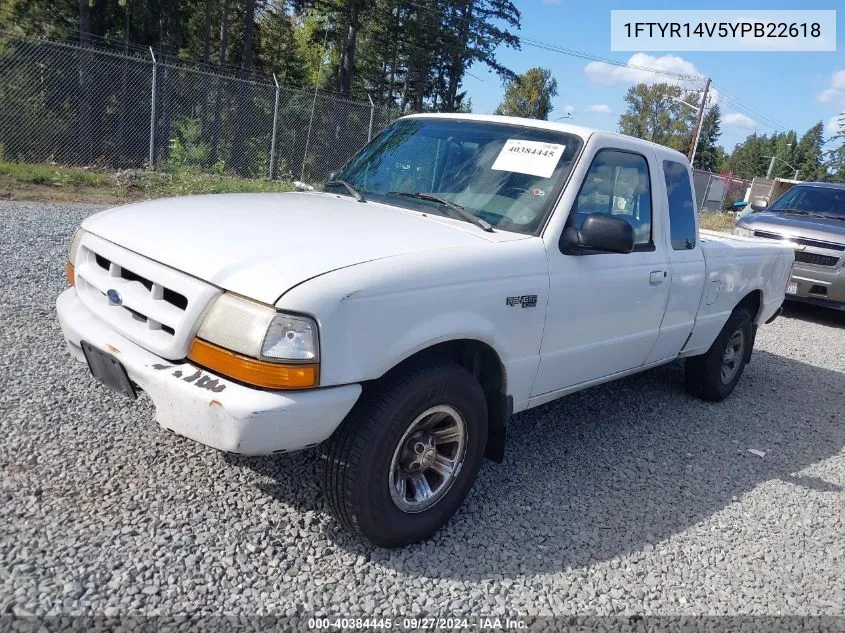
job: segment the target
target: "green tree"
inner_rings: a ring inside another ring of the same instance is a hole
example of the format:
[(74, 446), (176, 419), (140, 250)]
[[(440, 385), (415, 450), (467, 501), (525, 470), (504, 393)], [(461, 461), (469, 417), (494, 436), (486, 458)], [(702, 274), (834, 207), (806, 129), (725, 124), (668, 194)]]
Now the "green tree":
[[(258, 20), (258, 31), (260, 42), (256, 65), (262, 72), (275, 74), (280, 83), (295, 86), (305, 86), (311, 83), (307, 73), (307, 65), (297, 39), (297, 22), (277, 4), (270, 4), (261, 14)], [(322, 61), (317, 50), (317, 64)]]
[(686, 153), (689, 148), (692, 130), (695, 122), (695, 110), (679, 103), (679, 99), (693, 105), (696, 97), (695, 93), (685, 93), (678, 85), (663, 83), (648, 85), (641, 83), (629, 88), (624, 98), (628, 109), (619, 117), (619, 128), (621, 133), (658, 143)]
[(757, 176), (765, 176), (769, 163), (769, 157), (773, 146), (772, 141), (768, 136), (754, 133), (735, 146), (728, 161), (730, 171), (743, 179), (752, 179)]
[(720, 153), (721, 148), (717, 145), (721, 132), (720, 128), (721, 118), (721, 113), (719, 105), (715, 104), (706, 112), (702, 120), (702, 124), (696, 152), (694, 159), (694, 167), (708, 171), (715, 172), (719, 170), (720, 157)]
[(826, 167), (830, 179), (836, 182), (845, 182), (845, 111), (839, 115), (837, 122), (837, 127), (828, 142), (833, 143), (834, 147), (826, 152)]
[[(165, 165), (173, 148), (202, 147), (202, 161), (244, 174), (261, 172), (270, 142), (268, 124), (274, 108), (271, 72), (283, 83), (279, 107), (283, 124), (277, 132), (278, 165), (303, 165), (301, 129), (310, 128), (311, 100), (301, 87), (322, 89), (367, 103), (368, 97), (381, 108), (375, 112), (374, 126), (377, 130), (395, 117), (394, 111), (466, 111), (472, 108), (462, 84), (470, 67), (486, 67), (508, 81), (516, 76), (498, 60), (497, 51), (519, 47), (520, 12), (513, 0), (147, 0), (0, 0), (0, 29), (3, 33), (0, 96), (5, 111), (19, 113), (11, 129), (0, 132), (8, 156), (49, 158), (73, 163), (92, 162), (122, 167), (139, 166), (146, 158), (150, 118), (148, 66), (131, 58), (148, 59), (151, 46), (158, 62), (154, 160)], [(315, 166), (342, 160), (361, 143), (361, 131), (369, 126), (369, 108), (355, 108), (338, 99), (326, 99), (317, 111), (308, 153)], [(14, 45), (14, 37), (64, 40), (87, 47), (108, 48), (125, 54), (102, 64), (93, 52), (37, 56), (49, 46)], [(208, 72), (200, 76), (173, 67), (183, 63)], [(48, 121), (51, 127), (34, 134), (30, 123)], [(255, 81), (232, 81), (215, 75), (235, 75)], [(38, 67), (38, 82), (32, 81), (34, 67)], [(9, 70), (8, 57), (19, 66)], [(190, 131), (182, 124), (191, 119)]]
[[(808, 130), (799, 141), (795, 131), (778, 132), (770, 136), (766, 135), (752, 134), (742, 142), (736, 145), (728, 160), (729, 169), (743, 178), (749, 179), (766, 175), (772, 165), (772, 178), (793, 178), (797, 168), (799, 180), (818, 180), (827, 178), (829, 165), (825, 163), (823, 124), (819, 122)], [(776, 157), (773, 163), (771, 156)]]
[[(824, 162), (824, 125), (820, 120), (803, 135), (797, 145), (794, 155), (794, 161), (790, 161), (798, 170), (798, 178), (802, 180), (823, 180), (827, 175), (827, 168)], [(793, 169), (791, 176), (795, 173)]]
[(550, 70), (542, 67), (535, 67), (507, 82), (504, 98), (496, 110), (495, 114), (547, 120), (553, 108), (551, 101), (558, 93), (558, 85)]
[(454, 111), (460, 108), (459, 88), (469, 66), (477, 62), (491, 69), (504, 79), (513, 79), (514, 73), (496, 60), (495, 51), (500, 45), (519, 49), (519, 38), (508, 28), (519, 29), (521, 15), (515, 4), (509, 0), (454, 0), (447, 4), (448, 8), (444, 19), (445, 45), (442, 54), (446, 69), (442, 99), (442, 110)]
[(780, 178), (793, 178), (795, 173), (797, 144), (797, 134), (791, 130), (786, 132), (780, 132), (773, 134), (770, 140), (771, 149), (768, 156), (776, 156), (772, 173), (773, 177)]
[(716, 151), (716, 167), (715, 171), (719, 173), (728, 172), (730, 171), (729, 156), (726, 152), (721, 146), (717, 146)]

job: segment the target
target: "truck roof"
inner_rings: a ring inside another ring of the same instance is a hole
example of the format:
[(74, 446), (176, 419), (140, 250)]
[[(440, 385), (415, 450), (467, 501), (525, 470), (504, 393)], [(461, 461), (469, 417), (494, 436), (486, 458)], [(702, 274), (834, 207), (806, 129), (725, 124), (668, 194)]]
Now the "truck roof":
[(407, 115), (402, 119), (425, 118), (435, 118), (495, 122), (565, 132), (579, 136), (586, 141), (592, 135), (599, 134), (605, 137), (615, 137), (634, 140), (652, 147), (662, 152), (669, 152), (676, 155), (676, 159), (682, 158), (687, 161), (686, 156), (678, 151), (653, 142), (622, 134), (560, 122), (508, 116), (483, 114), (445, 113), (426, 113)]

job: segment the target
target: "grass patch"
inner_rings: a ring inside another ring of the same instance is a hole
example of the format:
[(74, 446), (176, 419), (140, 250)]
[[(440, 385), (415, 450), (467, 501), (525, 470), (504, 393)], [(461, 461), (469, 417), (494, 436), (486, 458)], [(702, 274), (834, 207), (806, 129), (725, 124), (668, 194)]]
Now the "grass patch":
[(131, 176), (127, 177), (125, 172), (119, 172), (116, 177), (116, 192), (123, 197), (131, 199), (204, 194), (230, 193), (283, 192), (292, 190), (292, 184), (287, 181), (271, 181), (259, 179), (242, 179), (225, 175), (184, 172), (169, 173), (165, 172), (131, 172)]
[(74, 169), (46, 164), (33, 164), (6, 162), (0, 162), (0, 180), (4, 186), (8, 183), (45, 185), (59, 187), (81, 187), (86, 186), (97, 187), (108, 185), (108, 179), (103, 173), (82, 169)]
[(718, 231), (732, 232), (736, 222), (735, 215), (731, 213), (721, 212), (716, 213), (701, 213), (699, 216), (699, 224), (700, 228)]
[(293, 190), (290, 181), (270, 181), (259, 179), (244, 179), (222, 174), (211, 174), (183, 171), (173, 173), (163, 172), (148, 172), (143, 170), (109, 171), (44, 164), (31, 164), (0, 161), (0, 198), (26, 200), (80, 201), (89, 202), (116, 203), (151, 198), (211, 193), (280, 192)]

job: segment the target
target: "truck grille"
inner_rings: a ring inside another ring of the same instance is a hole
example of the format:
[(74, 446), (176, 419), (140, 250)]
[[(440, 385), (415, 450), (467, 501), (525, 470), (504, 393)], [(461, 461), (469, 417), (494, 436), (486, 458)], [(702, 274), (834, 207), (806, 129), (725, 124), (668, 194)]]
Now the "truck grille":
[(75, 265), (76, 290), (84, 304), (121, 334), (145, 348), (165, 358), (176, 359), (184, 357), (198, 325), (198, 320), (208, 304), (220, 291), (215, 287), (87, 233), (81, 242)]
[(835, 266), (838, 261), (838, 257), (800, 251), (795, 251), (795, 261), (805, 263), (821, 266)]
[(834, 243), (799, 237), (787, 237), (780, 234), (763, 231), (754, 231), (754, 235), (757, 237), (780, 240), (787, 239), (798, 244), (817, 248), (841, 251), (845, 251), (845, 244)]

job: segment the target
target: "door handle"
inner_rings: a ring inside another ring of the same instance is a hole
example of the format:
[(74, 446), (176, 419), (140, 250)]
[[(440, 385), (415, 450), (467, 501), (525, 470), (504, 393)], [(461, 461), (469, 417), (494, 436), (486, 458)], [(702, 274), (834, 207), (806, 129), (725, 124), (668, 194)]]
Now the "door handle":
[(662, 283), (667, 276), (668, 272), (659, 270), (650, 272), (649, 284), (653, 285), (657, 285)]

